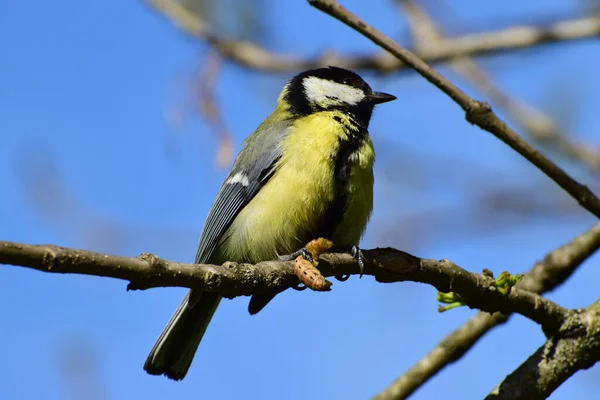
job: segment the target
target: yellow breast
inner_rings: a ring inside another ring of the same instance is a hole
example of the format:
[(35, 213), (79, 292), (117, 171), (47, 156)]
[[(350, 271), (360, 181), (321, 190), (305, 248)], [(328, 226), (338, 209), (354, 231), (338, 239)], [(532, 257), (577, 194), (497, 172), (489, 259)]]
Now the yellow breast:
[[(332, 201), (335, 195), (333, 168), (339, 144), (339, 137), (345, 133), (340, 124), (327, 113), (319, 113), (297, 120), (291, 128), (290, 132), (281, 143), (283, 155), (277, 163), (276, 172), (238, 215), (225, 235), (227, 243), (220, 247), (224, 258), (232, 260), (246, 260), (251, 263), (273, 258), (277, 255), (290, 253), (305, 245), (322, 220), (327, 207)], [(351, 172), (349, 185), (362, 201), (367, 196), (367, 203), (372, 203), (372, 187), (368, 187), (360, 194), (362, 185), (372, 186), (372, 167), (374, 155), (370, 139), (366, 147), (357, 153), (356, 168)], [(358, 216), (359, 222), (364, 220), (363, 227), (358, 227), (359, 237), (370, 212), (370, 205), (364, 216)]]

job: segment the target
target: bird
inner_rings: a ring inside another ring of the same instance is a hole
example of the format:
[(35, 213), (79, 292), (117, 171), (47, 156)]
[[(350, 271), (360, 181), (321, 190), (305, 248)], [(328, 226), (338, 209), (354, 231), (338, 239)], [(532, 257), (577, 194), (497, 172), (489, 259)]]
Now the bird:
[[(332, 240), (336, 248), (350, 248), (362, 267), (362, 251), (357, 247), (372, 212), (375, 151), (367, 129), (375, 106), (397, 99), (393, 95), (375, 91), (355, 72), (334, 66), (302, 71), (289, 80), (278, 97), (275, 109), (244, 142), (210, 209), (201, 234), (195, 258), (196, 264), (222, 264), (229, 261), (251, 263), (277, 259), (289, 259), (299, 253), (306, 254), (304, 247), (310, 240), (323, 237)], [(144, 365), (144, 370), (151, 375), (163, 375), (174, 380), (181, 380), (186, 376), (202, 338), (222, 298), (216, 293), (192, 289), (187, 294), (169, 321), (151, 350)], [(260, 312), (276, 295), (255, 294), (251, 297), (248, 308), (250, 315)]]

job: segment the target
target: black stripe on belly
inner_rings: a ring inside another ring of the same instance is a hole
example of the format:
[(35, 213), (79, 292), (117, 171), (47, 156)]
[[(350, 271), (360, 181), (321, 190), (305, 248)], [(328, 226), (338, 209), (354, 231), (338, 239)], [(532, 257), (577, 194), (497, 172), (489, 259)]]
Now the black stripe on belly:
[(337, 227), (341, 222), (344, 216), (348, 198), (347, 186), (351, 170), (357, 161), (356, 157), (352, 157), (361, 147), (364, 143), (367, 133), (362, 131), (347, 132), (348, 135), (346, 139), (339, 139), (339, 146), (337, 154), (333, 161), (334, 163), (334, 199), (327, 207), (320, 225), (311, 239), (322, 237), (324, 238), (331, 239)]

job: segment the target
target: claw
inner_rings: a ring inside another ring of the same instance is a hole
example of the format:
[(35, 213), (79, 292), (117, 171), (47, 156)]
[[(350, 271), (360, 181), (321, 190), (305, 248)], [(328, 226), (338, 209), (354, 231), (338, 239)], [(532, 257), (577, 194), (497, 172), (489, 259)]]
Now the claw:
[(334, 276), (338, 281), (343, 282), (348, 280), (350, 276), (350, 274), (345, 274), (347, 275), (340, 274), (342, 275), (336, 275)]
[(360, 275), (359, 278), (362, 278), (364, 269), (365, 258), (362, 252), (358, 246), (354, 245), (355, 246), (352, 246), (351, 252), (352, 256), (356, 259), (359, 266), (360, 271)]
[(286, 255), (279, 256), (280, 261), (291, 261), (298, 257), (299, 256), (301, 256), (312, 264), (314, 263), (314, 261), (310, 251), (304, 247), (290, 254)]

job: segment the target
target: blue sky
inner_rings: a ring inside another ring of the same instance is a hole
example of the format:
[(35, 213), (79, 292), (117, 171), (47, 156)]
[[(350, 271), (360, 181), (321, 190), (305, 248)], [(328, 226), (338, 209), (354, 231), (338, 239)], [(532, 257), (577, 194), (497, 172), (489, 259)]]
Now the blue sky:
[[(146, 250), (175, 260), (192, 261), (203, 220), (227, 170), (214, 168), (217, 142), (211, 130), (200, 118), (187, 118), (179, 131), (167, 121), (168, 110), (183, 103), (185, 79), (205, 52), (204, 46), (179, 32), (138, 1), (88, 3), (65, 0), (36, 4), (7, 0), (0, 15), (1, 70), (0, 79), (0, 187), (0, 239), (33, 243), (50, 243), (134, 256)], [(141, 368), (149, 350), (186, 290), (171, 288), (126, 293), (126, 283), (105, 278), (51, 275), (14, 267), (0, 267), (0, 302), (2, 306), (0, 399), (76, 399), (79, 392), (94, 387), (98, 399), (287, 398), (365, 398), (378, 392), (475, 312), (465, 308), (438, 315), (434, 288), (417, 284), (378, 284), (368, 277), (335, 284), (330, 294), (285, 292), (257, 316), (249, 317), (245, 298), (222, 302), (184, 382), (148, 376)], [(473, 190), (541, 187), (543, 197), (564, 199), (548, 180), (491, 135), (467, 124), (460, 109), (438, 90), (413, 73), (385, 78), (363, 74), (375, 89), (394, 93), (400, 100), (377, 109), (371, 130), (378, 152), (375, 212), (362, 247), (393, 245), (427, 258), (448, 258), (469, 270), (525, 271), (544, 254), (592, 225), (595, 220), (580, 211), (539, 217), (474, 216)], [(596, 40), (504, 55), (481, 61), (497, 82), (512, 94), (559, 115), (568, 114), (568, 129), (600, 146), (597, 104), (600, 45)], [(412, 397), (425, 400), (454, 393), (464, 398), (480, 398), (544, 342), (540, 328), (523, 318), (514, 317), (509, 324), (490, 333), (461, 361), (447, 368)], [(326, 49), (367, 52), (375, 49), (369, 41), (302, 2), (279, 2), (268, 9), (268, 31), (278, 34), (265, 40), (272, 49), (310, 55)], [(279, 89), (292, 74), (268, 76), (227, 64), (220, 77), (216, 95), (237, 147), (272, 109)], [(487, 29), (483, 20), (533, 22), (575, 12), (568, 0), (547, 0), (543, 14), (533, 2), (509, 1), (488, 6), (468, 0), (453, 3), (452, 16), (438, 10), (453, 32)], [(566, 307), (583, 307), (597, 299), (598, 257), (593, 257), (562, 287), (549, 296)], [(405, 40), (406, 26), (400, 14), (394, 13), (386, 2), (345, 1), (345, 5), (389, 34)], [(554, 393), (553, 399), (592, 398), (597, 389), (598, 368), (579, 373)], [(588, 184), (595, 182), (574, 166), (552, 157)], [(451, 210), (451, 219), (438, 217), (439, 210)], [(470, 93), (480, 96), (461, 80), (456, 82)], [(69, 376), (77, 379), (65, 379), (65, 364), (72, 365)], [(446, 66), (439, 71), (457, 80)]]

